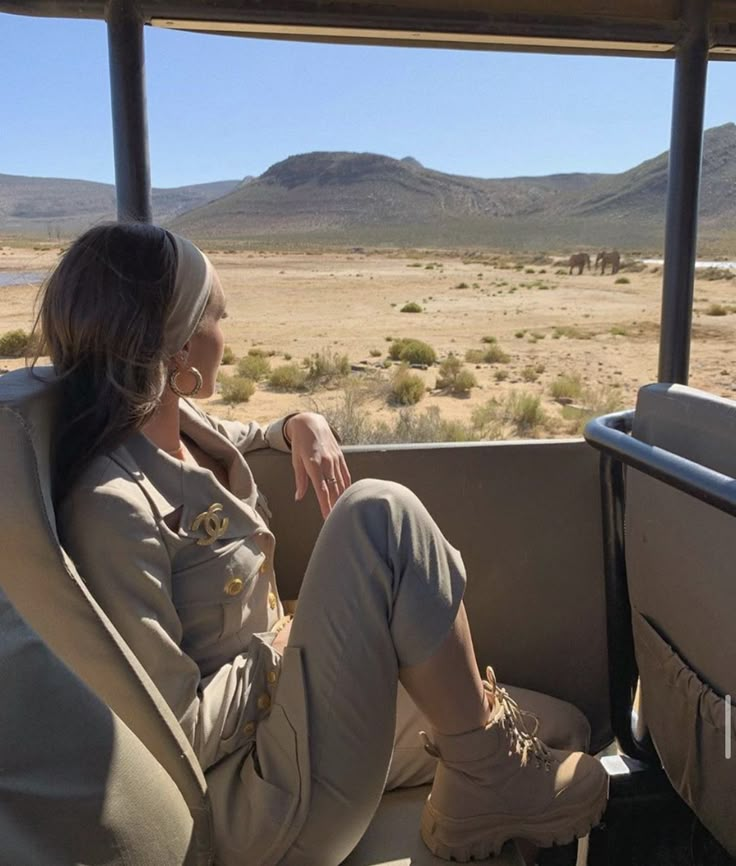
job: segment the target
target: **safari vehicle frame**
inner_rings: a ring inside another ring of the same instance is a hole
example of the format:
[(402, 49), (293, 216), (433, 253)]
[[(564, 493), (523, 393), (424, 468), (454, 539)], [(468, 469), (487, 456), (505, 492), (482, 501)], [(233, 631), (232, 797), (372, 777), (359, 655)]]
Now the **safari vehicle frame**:
[[(669, 157), (658, 382), (686, 385), (688, 380), (704, 105), (708, 59), (736, 59), (736, 3), (731, 0), (623, 0), (614, 4), (588, 0), (325, 0), (53, 0), (0, 0), (0, 11), (24, 15), (106, 20), (108, 29), (118, 217), (122, 220), (151, 221), (151, 186), (147, 132), (143, 34), (144, 25), (223, 35), (330, 43), (665, 58), (675, 59), (671, 140)], [(625, 466), (630, 466), (736, 517), (736, 495), (733, 484), (717, 472), (630, 437), (633, 412), (622, 412), (591, 422), (586, 429), (586, 439), (600, 451), (601, 535), (590, 542), (600, 546), (605, 587), (605, 633), (611, 730), (624, 756), (612, 776), (612, 806), (618, 800), (634, 803), (651, 795), (667, 798), (668, 788), (642, 718), (637, 729), (632, 729), (632, 709), (637, 683), (624, 545)], [(352, 455), (367, 470), (380, 471), (393, 450), (402, 454), (391, 477), (402, 476), (430, 500), (464, 461), (478, 461), (478, 446), (351, 448)], [(292, 588), (308, 551), (306, 544), (282, 555), (278, 568)], [(551, 447), (551, 443), (525, 443), (523, 456), (505, 444), (510, 471)], [(417, 483), (426, 450), (443, 456), (432, 483)], [(594, 833), (591, 856), (596, 863), (616, 863), (611, 836), (596, 847)], [(566, 473), (580, 457), (567, 443), (557, 443), (556, 457)]]

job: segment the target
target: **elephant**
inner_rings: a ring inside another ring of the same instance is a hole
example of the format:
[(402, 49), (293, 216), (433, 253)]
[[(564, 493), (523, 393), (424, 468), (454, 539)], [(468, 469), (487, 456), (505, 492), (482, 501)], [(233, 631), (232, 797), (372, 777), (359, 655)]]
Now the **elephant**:
[(600, 262), (601, 274), (605, 274), (605, 268), (607, 264), (611, 264), (611, 273), (615, 274), (619, 271), (621, 258), (619, 252), (615, 250), (610, 252), (606, 251), (602, 251), (597, 254), (595, 262), (595, 270), (596, 272)]
[(578, 275), (582, 274), (585, 266), (590, 270), (591, 264), (590, 256), (586, 253), (577, 253), (570, 256), (568, 263), (570, 269), (568, 273), (572, 274), (574, 268), (578, 267)]

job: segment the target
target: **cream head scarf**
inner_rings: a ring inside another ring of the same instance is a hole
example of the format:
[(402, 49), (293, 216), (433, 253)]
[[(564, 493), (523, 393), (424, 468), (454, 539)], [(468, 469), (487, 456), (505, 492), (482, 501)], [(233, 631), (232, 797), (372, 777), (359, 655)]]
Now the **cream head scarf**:
[(174, 290), (164, 330), (164, 348), (172, 356), (183, 347), (193, 335), (203, 315), (213, 285), (214, 271), (209, 259), (191, 242), (173, 233), (166, 231), (176, 248), (177, 266)]

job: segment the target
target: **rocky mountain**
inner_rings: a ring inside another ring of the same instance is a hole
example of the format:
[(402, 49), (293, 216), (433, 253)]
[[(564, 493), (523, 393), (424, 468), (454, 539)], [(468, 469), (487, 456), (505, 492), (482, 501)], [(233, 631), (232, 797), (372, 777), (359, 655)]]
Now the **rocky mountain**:
[[(571, 216), (618, 218), (662, 218), (665, 210), (668, 162), (667, 151), (623, 173), (603, 178), (581, 196), (565, 202), (564, 212)], [(736, 124), (730, 123), (706, 130), (704, 137), (700, 200), (700, 220), (704, 223), (717, 219), (736, 217)]]
[[(617, 175), (576, 173), (501, 179), (483, 179), (449, 174), (425, 167), (411, 155), (399, 160), (373, 153), (315, 152), (288, 157), (256, 178), (154, 191), (155, 218), (201, 241), (229, 240), (244, 244), (298, 245), (305, 244), (388, 244), (398, 246), (486, 246), (549, 249), (571, 246), (615, 245), (631, 250), (662, 251), (668, 156), (667, 151)], [(35, 228), (41, 235), (53, 225), (67, 232), (113, 214), (113, 188), (101, 184), (0, 175), (0, 233)], [(701, 201), (700, 235), (702, 251), (730, 253), (736, 239), (736, 124), (729, 123), (705, 132)]]
[(209, 204), (186, 213), (173, 222), (175, 226), (198, 236), (224, 237), (316, 232), (345, 231), (355, 227), (379, 227), (413, 225), (435, 226), (451, 220), (515, 217), (538, 213), (562, 197), (589, 189), (605, 176), (589, 174), (555, 175), (546, 177), (487, 180), (448, 174), (426, 168), (410, 157), (399, 160), (371, 153), (315, 152), (291, 157), (274, 165), (252, 182)]
[[(113, 219), (115, 214), (115, 191), (112, 185), (79, 180), (29, 177), (0, 174), (0, 233), (63, 236), (80, 231), (92, 224), (107, 219)], [(152, 195), (154, 218), (160, 222), (170, 221), (180, 214), (226, 194), (239, 186), (242, 181), (230, 180), (172, 188), (153, 189)]]
[[(620, 174), (570, 174), (502, 179), (483, 179), (447, 174), (427, 168), (411, 156), (400, 160), (369, 153), (316, 152), (294, 156), (276, 164), (247, 185), (175, 219), (174, 226), (199, 238), (228, 238), (277, 243), (393, 243), (399, 245), (473, 245), (542, 247), (575, 244), (613, 244), (635, 249), (662, 250), (668, 157), (667, 151)], [(736, 238), (736, 127), (731, 123), (705, 131), (700, 231), (702, 241), (719, 246)]]

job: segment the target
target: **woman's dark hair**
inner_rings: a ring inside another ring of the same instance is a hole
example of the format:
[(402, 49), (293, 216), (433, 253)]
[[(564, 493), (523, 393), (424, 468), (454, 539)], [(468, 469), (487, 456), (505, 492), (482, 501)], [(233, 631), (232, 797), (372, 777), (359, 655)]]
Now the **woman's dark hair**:
[(166, 231), (153, 225), (112, 223), (90, 228), (70, 246), (41, 290), (38, 316), (34, 330), (39, 334), (40, 353), (51, 355), (60, 393), (58, 426), (52, 455), (54, 498), (59, 502), (87, 464), (96, 456), (112, 449), (145, 424), (156, 410), (165, 387), (169, 359), (164, 349), (164, 327), (175, 284), (177, 262), (175, 245)]

